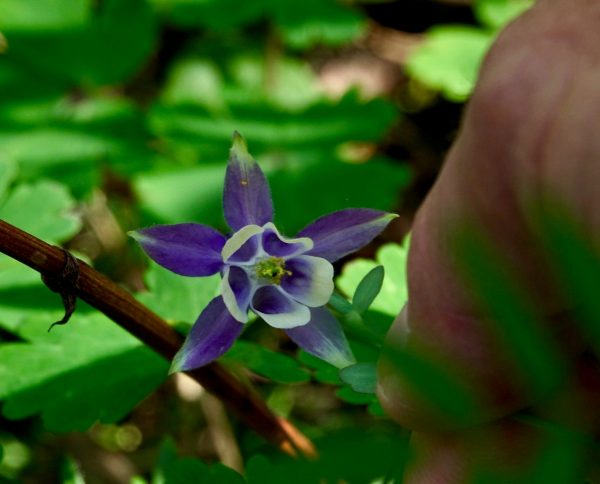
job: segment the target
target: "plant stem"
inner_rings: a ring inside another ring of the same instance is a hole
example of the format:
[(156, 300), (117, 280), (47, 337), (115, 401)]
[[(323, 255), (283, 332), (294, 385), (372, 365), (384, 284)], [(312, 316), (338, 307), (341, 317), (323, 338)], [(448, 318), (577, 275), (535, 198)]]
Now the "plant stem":
[[(78, 259), (79, 279), (76, 293), (78, 297), (103, 313), (167, 360), (171, 360), (182, 344), (182, 337), (162, 319), (135, 299), (132, 295), (82, 261)], [(316, 454), (313, 444), (290, 423), (274, 415), (254, 389), (243, 383), (217, 362), (186, 373), (217, 397), (247, 425), (268, 441), (276, 445), (285, 452), (292, 455), (299, 453), (310, 457)], [(52, 246), (33, 236), (5, 222), (0, 219), (0, 252), (22, 263), (47, 276), (54, 276), (61, 273), (66, 263), (66, 256), (62, 249)]]

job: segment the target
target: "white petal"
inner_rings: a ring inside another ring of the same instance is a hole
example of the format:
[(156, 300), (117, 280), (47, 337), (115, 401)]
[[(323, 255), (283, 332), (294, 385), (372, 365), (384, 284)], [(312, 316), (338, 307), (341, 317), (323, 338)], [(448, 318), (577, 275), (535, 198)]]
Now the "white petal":
[[(273, 223), (269, 222), (263, 226), (265, 233), (263, 237), (263, 247), (266, 253), (278, 257), (288, 258), (296, 255), (304, 253), (312, 249), (314, 245), (313, 240), (307, 237), (293, 238), (288, 238), (281, 235)], [(265, 236), (272, 231), (280, 241), (284, 242), (284, 244), (275, 244), (278, 245), (288, 245), (284, 248), (274, 246), (272, 252), (268, 248), (268, 243), (265, 239)]]
[[(252, 303), (252, 309), (258, 315), (269, 325), (276, 328), (289, 329), (307, 324), (310, 319), (310, 311), (308, 307), (292, 299), (277, 286), (263, 286), (255, 292)], [(266, 298), (261, 296), (267, 294)]]
[(286, 270), (291, 271), (291, 275), (283, 277), (281, 281), (281, 286), (284, 291), (297, 301), (310, 307), (319, 307), (327, 304), (333, 292), (334, 288), (333, 275), (334, 277), (334, 269), (331, 263), (325, 259), (313, 256), (299, 256), (286, 261)]
[[(244, 308), (240, 307), (240, 303), (236, 297), (229, 281), (230, 268), (226, 266), (221, 283), (221, 293), (225, 306), (232, 316), (238, 321), (242, 323), (246, 323), (248, 319), (247, 310), (248, 304), (253, 291), (251, 287), (248, 288), (249, 294), (246, 301), (243, 302), (245, 307)], [(248, 284), (251, 284), (250, 279)]]
[(240, 249), (242, 245), (255, 235), (263, 232), (264, 228), (257, 225), (247, 225), (236, 232), (226, 241), (221, 252), (222, 257), (225, 262), (238, 250)]

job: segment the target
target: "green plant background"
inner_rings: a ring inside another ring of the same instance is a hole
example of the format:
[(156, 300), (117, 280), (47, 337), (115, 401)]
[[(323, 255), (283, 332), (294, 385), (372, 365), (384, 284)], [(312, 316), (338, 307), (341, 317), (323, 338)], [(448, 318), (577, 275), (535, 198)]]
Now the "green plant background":
[[(1, 0), (0, 15), (0, 217), (50, 243), (64, 245), (137, 294), (140, 300), (185, 333), (206, 303), (217, 293), (218, 280), (180, 278), (145, 260), (124, 234), (130, 229), (151, 224), (197, 221), (225, 230), (220, 201), (225, 163), (233, 130), (241, 131), (270, 180), (280, 229), (290, 236), (316, 217), (334, 210), (361, 206), (400, 212), (400, 222), (359, 254), (336, 265), (339, 317), (353, 320), (376, 339), (382, 337), (407, 298), (405, 274), (408, 223), (436, 172), (458, 123), (461, 105), (471, 93), (482, 58), (502, 26), (532, 5), (530, 0), (475, 0), (459, 21), (450, 8), (447, 18), (433, 18), (408, 55), (380, 58), (375, 33), (382, 31), (377, 11), (403, 2), (307, 0), (301, 2), (209, 0)], [(318, 446), (321, 458), (313, 463), (286, 459), (238, 422), (228, 422), (245, 466), (244, 476), (219, 462), (224, 456), (209, 440), (211, 417), (196, 400), (187, 401), (179, 379), (167, 377), (168, 364), (106, 318), (81, 302), (72, 322), (47, 334), (48, 325), (61, 316), (60, 299), (45, 288), (35, 272), (0, 255), (0, 482), (108, 482), (163, 483), (190, 482), (399, 482), (409, 433), (390, 422), (373, 393), (378, 350), (357, 336), (350, 339), (360, 364), (342, 373), (294, 347), (278, 333), (254, 321), (221, 362), (256, 385), (273, 411), (294, 421)], [(339, 67), (334, 76), (342, 85), (333, 90), (326, 81), (325, 66), (351, 64), (367, 57), (387, 73), (387, 83), (373, 90), (364, 86), (365, 63), (356, 78)], [(129, 469), (117, 477), (88, 463), (107, 456)]]

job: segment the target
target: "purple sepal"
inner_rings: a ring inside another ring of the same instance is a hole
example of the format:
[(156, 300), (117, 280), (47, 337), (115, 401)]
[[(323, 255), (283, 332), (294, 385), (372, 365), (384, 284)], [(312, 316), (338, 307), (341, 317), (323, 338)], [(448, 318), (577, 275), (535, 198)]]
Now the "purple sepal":
[(226, 172), (223, 196), (223, 205), (225, 219), (232, 230), (236, 231), (247, 225), (256, 225), (261, 226), (273, 220), (273, 208), (269, 185), (259, 166), (248, 152), (245, 141), (236, 131), (233, 136), (233, 145), (231, 149)]
[(148, 256), (160, 265), (175, 273), (186, 276), (208, 276), (219, 272), (223, 264), (221, 252), (226, 239), (221, 233), (210, 227), (194, 223), (184, 223), (171, 225), (158, 225), (130, 232), (130, 236), (136, 239)]
[(244, 325), (233, 318), (225, 306), (222, 297), (218, 296), (211, 301), (202, 312), (189, 333), (182, 347), (175, 356), (171, 366), (170, 373), (195, 369), (210, 363), (226, 352), (232, 345), (242, 331)]
[(356, 362), (340, 324), (334, 316), (324, 307), (310, 308), (311, 314), (311, 320), (305, 325), (286, 330), (289, 337), (300, 347), (307, 352), (339, 368), (343, 368)]
[(376, 210), (360, 208), (352, 208), (331, 213), (320, 218), (310, 224), (298, 233), (297, 237), (308, 237), (314, 241), (314, 247), (305, 254), (321, 257), (333, 262), (359, 249), (367, 244), (383, 231), (390, 221), (398, 216), (391, 213)]

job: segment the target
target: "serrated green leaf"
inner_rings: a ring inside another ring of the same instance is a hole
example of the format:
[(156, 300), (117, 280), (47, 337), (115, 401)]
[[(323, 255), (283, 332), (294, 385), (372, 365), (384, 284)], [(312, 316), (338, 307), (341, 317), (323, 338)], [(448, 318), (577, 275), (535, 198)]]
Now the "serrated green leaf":
[(457, 102), (464, 102), (470, 95), (475, 85), (481, 63), (494, 38), (494, 34), (474, 27), (455, 25), (437, 26), (427, 32), (425, 42), (411, 54), (407, 60), (406, 68), (408, 73), (426, 85), (441, 92), (449, 100)]
[(364, 313), (371, 305), (381, 290), (385, 273), (383, 266), (376, 266), (365, 275), (360, 282), (354, 293), (352, 304), (355, 310), (360, 314)]
[(257, 344), (245, 341), (236, 341), (232, 348), (223, 356), (222, 360), (233, 362), (244, 366), (255, 372), (276, 382), (284, 384), (303, 383), (309, 381), (310, 377), (308, 373), (302, 369), (295, 360), (285, 355), (271, 351)]
[(356, 393), (375, 394), (377, 379), (377, 370), (375, 362), (360, 362), (340, 370), (340, 377), (345, 383), (349, 384)]
[(87, 429), (95, 422), (114, 423), (128, 414), (139, 402), (156, 388), (167, 377), (168, 363), (150, 350), (144, 347), (132, 336), (102, 315), (97, 313), (87, 316), (76, 313), (67, 326), (56, 328), (48, 334), (48, 324), (55, 320), (56, 314), (50, 313), (43, 317), (39, 316), (23, 323), (19, 329), (19, 335), (27, 341), (23, 343), (7, 343), (0, 345), (0, 399), (5, 401), (3, 412), (7, 418), (19, 419), (40, 413), (48, 430), (61, 432)]
[(474, 6), (474, 12), (479, 21), (487, 26), (495, 29), (499, 29), (514, 19), (533, 6), (535, 0), (476, 0)]
[(138, 299), (166, 320), (173, 323), (180, 322), (186, 323), (190, 326), (195, 322), (200, 313), (213, 298), (219, 294), (220, 276), (216, 275), (208, 277), (183, 277), (173, 273), (151, 261), (150, 266), (145, 275), (146, 282), (148, 287), (148, 292), (138, 294)]
[(41, 181), (34, 184), (17, 186), (9, 195), (0, 207), (0, 218), (46, 241), (56, 241), (63, 240), (77, 232), (80, 226), (80, 221), (74, 213), (74, 202), (65, 188), (57, 183)]
[(384, 267), (385, 273), (381, 289), (371, 305), (371, 309), (393, 317), (397, 315), (407, 300), (406, 269), (407, 245), (401, 246), (397, 244), (386, 244), (379, 249), (376, 256), (377, 262), (365, 259), (355, 259), (344, 266), (342, 273), (336, 280), (337, 285), (345, 294), (354, 294), (361, 280), (374, 268), (379, 264)]
[[(63, 186), (53, 182), (41, 181), (34, 184), (22, 184), (9, 191), (0, 207), (0, 218), (50, 243), (57, 243), (74, 235), (80, 228), (79, 216), (74, 213), (75, 202)], [(48, 310), (62, 307), (61, 299), (42, 284), (39, 273), (0, 253), (0, 327), (13, 332), (27, 315), (47, 312)]]

